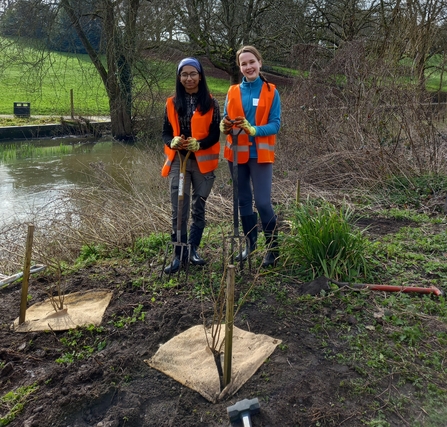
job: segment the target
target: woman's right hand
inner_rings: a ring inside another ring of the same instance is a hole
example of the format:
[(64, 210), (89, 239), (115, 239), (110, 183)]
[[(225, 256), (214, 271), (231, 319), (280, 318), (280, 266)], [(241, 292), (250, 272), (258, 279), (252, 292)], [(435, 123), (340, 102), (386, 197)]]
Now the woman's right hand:
[(219, 127), (221, 132), (227, 135), (231, 132), (231, 130), (233, 127), (233, 123), (229, 117), (227, 116), (225, 116), (221, 121)]
[(177, 136), (173, 138), (170, 144), (170, 148), (174, 150), (179, 150), (183, 149), (183, 146), (186, 142), (184, 138), (184, 135), (180, 135), (182, 136)]

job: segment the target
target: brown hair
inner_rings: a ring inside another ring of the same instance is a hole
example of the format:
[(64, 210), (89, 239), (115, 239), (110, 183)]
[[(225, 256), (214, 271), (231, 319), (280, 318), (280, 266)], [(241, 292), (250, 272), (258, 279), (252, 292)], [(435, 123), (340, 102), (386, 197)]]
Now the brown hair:
[[(250, 53), (254, 55), (258, 61), (262, 62), (262, 56), (258, 50), (253, 46), (249, 45), (248, 45), (241, 47), (236, 53), (236, 63), (239, 68), (240, 64), (239, 60), (240, 54), (245, 53)], [(262, 72), (260, 72), (259, 75), (262, 81), (263, 81), (267, 84), (268, 88), (268, 90), (270, 90), (270, 86), (268, 81)]]

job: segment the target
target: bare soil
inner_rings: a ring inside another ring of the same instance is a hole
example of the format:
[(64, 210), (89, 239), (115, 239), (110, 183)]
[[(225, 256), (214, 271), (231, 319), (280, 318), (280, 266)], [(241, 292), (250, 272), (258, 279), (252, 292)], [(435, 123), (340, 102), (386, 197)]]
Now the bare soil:
[[(236, 320), (236, 327), (281, 339), (286, 346), (277, 349), (236, 395), (216, 404), (212, 404), (197, 393), (147, 365), (144, 361), (154, 355), (161, 344), (212, 315), (211, 302), (202, 303), (193, 291), (194, 284), (153, 292), (149, 283), (138, 288), (131, 283), (141, 275), (141, 266), (132, 266), (125, 261), (112, 264), (99, 264), (81, 270), (63, 279), (66, 293), (92, 289), (109, 289), (113, 291), (113, 298), (104, 315), (100, 339), (106, 341), (106, 347), (87, 358), (69, 363), (56, 363), (56, 359), (69, 352), (96, 345), (95, 338), (84, 329), (74, 348), (67, 348), (61, 338), (73, 339), (68, 332), (46, 332), (18, 333), (11, 331), (10, 326), (18, 316), (21, 290), (19, 282), (14, 283), (1, 291), (0, 320), (0, 397), (21, 386), (36, 383), (40, 387), (28, 399), (24, 409), (9, 426), (43, 427), (52, 426), (62, 427), (175, 426), (230, 426), (226, 408), (240, 400), (258, 397), (261, 407), (260, 413), (252, 417), (253, 426), (335, 426), (354, 427), (360, 425), (360, 419), (371, 402), (366, 399), (355, 401), (340, 388), (341, 381), (358, 376), (354, 369), (326, 359), (322, 342), (309, 331), (313, 325), (304, 317), (297, 314), (294, 304), (285, 304), (267, 292), (244, 305)], [(53, 279), (44, 275), (30, 279), (31, 304), (47, 299), (46, 289)], [(380, 219), (369, 223), (371, 233), (384, 234), (395, 231), (404, 225), (401, 221)], [(291, 301), (303, 292), (303, 283), (277, 277), (278, 285)], [(144, 321), (139, 320), (121, 327), (114, 326), (113, 322), (120, 317), (131, 317), (134, 309), (141, 304), (146, 315)], [(403, 425), (397, 418), (394, 423), (390, 420), (392, 426)], [(4, 408), (0, 407), (0, 415), (4, 416)]]

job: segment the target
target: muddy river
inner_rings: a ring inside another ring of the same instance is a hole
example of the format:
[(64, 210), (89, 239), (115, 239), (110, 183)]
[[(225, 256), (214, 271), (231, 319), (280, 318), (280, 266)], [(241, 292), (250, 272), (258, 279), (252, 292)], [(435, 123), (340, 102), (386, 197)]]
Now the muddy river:
[(0, 226), (5, 225), (13, 221), (29, 221), (28, 217), (37, 212), (41, 215), (45, 215), (47, 209), (51, 216), (51, 206), (50, 202), (66, 189), (89, 185), (90, 164), (99, 162), (105, 166), (120, 163), (120, 168), (130, 168), (137, 159), (139, 150), (132, 146), (106, 140), (92, 141), (74, 138), (69, 138), (60, 139), (26, 142), (13, 142), (1, 141), (0, 146)]

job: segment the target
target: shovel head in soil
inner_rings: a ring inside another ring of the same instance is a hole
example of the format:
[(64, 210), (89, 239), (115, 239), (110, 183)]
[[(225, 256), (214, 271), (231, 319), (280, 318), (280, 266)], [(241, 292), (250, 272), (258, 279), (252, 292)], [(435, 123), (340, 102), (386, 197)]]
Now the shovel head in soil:
[[(188, 274), (191, 248), (190, 245), (181, 241), (182, 217), (184, 197), (184, 185), (187, 161), (192, 151), (188, 151), (183, 160), (180, 150), (178, 154), (180, 164), (179, 173), (178, 196), (177, 217), (176, 238), (176, 242), (169, 242), (166, 248), (165, 257), (162, 268), (160, 277), (164, 276), (163, 275), (169, 251), (170, 246), (173, 246), (173, 254), (171, 262), (172, 263), (177, 255), (179, 256), (180, 262), (180, 267), (178, 270), (178, 278), (180, 278), (180, 272), (185, 263), (186, 282), (188, 278)], [(168, 276), (170, 277), (172, 273), (169, 271)]]

